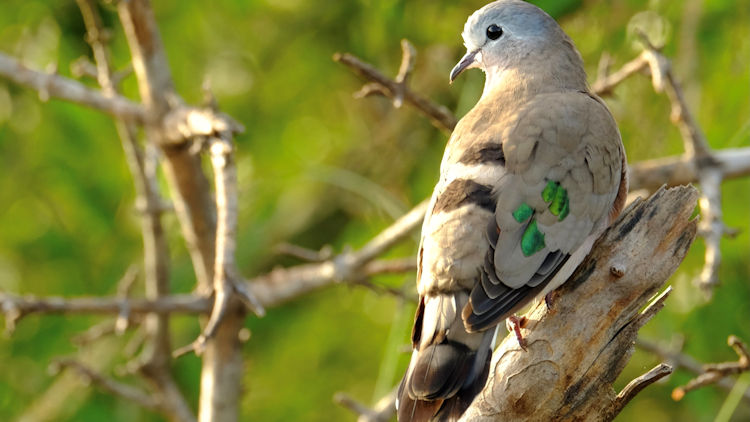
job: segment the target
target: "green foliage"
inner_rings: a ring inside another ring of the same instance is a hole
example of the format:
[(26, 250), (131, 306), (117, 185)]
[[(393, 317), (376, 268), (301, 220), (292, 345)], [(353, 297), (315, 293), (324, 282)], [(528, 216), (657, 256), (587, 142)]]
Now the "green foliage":
[[(462, 53), (460, 34), (465, 18), (484, 1), (415, 0), (409, 1), (220, 0), (212, 2), (160, 0), (154, 6), (178, 91), (192, 104), (201, 101), (201, 80), (207, 76), (223, 110), (244, 124), (248, 130), (238, 138), (241, 216), (238, 260), (247, 277), (296, 260), (278, 257), (273, 247), (284, 240), (311, 248), (360, 246), (397, 215), (431, 194), (446, 136), (407, 106), (397, 111), (384, 99), (354, 100), (351, 95), (362, 83), (330, 58), (335, 51), (350, 51), (393, 75), (400, 61), (399, 38), (409, 38), (419, 50), (411, 87), (462, 115), (475, 103), (483, 82), (480, 72), (469, 72), (449, 87), (448, 72)], [(42, 295), (114, 294), (118, 278), (141, 256), (140, 234), (133, 205), (133, 188), (111, 120), (97, 112), (54, 100), (42, 104), (35, 93), (0, 81), (0, 290)], [(330, 401), (339, 389), (370, 403), (396, 384), (409, 357), (400, 351), (407, 342), (413, 308), (392, 297), (341, 285), (307, 296), (246, 323), (253, 335), (245, 347), (247, 388), (242, 408), (248, 419), (268, 421), (312, 421), (351, 420), (351, 416)], [(649, 9), (664, 17), (666, 48), (713, 148), (750, 146), (748, 86), (750, 82), (749, 9), (729, 0), (670, 2), (662, 0), (626, 0), (595, 2), (545, 0), (538, 3), (558, 19), (580, 48), (592, 81), (601, 52), (609, 50), (618, 66), (639, 53), (627, 29), (630, 18)], [(750, 180), (727, 181), (723, 187), (726, 224), (744, 230), (736, 238), (723, 240), (722, 283), (713, 301), (705, 304), (691, 282), (703, 265), (700, 239), (670, 283), (676, 288), (665, 309), (644, 330), (644, 335), (666, 341), (679, 332), (686, 336), (686, 352), (705, 362), (736, 359), (724, 342), (730, 333), (750, 342), (749, 224)], [(32, 316), (23, 320), (12, 338), (0, 339), (0, 416), (14, 419), (33, 406), (58, 381), (45, 370), (52, 357), (76, 352), (69, 339), (101, 318)], [(0, 48), (40, 70), (56, 64), (61, 74), (70, 76), (69, 63), (89, 53), (79, 13), (73, 0), (4, 0), (0, 17)], [(635, 77), (620, 86), (608, 102), (620, 126), (631, 162), (682, 152), (679, 133), (669, 122), (669, 103), (654, 93), (647, 78)], [(668, 397), (671, 389), (691, 377), (680, 370), (665, 383), (650, 387), (629, 405), (619, 420), (711, 421), (728, 394), (715, 388), (700, 389), (676, 404)], [(68, 387), (60, 420), (160, 420), (136, 405), (75, 385)], [(195, 280), (173, 216), (167, 216), (172, 258), (171, 280), (176, 291), (189, 292)], [(177, 378), (193, 405), (197, 405), (200, 360), (190, 355), (175, 362)], [(129, 55), (115, 12), (105, 7), (105, 21), (113, 30), (113, 60), (118, 67), (126, 66)], [(198, 334), (197, 320), (181, 316), (173, 321), (174, 346), (186, 344)], [(658, 363), (655, 357), (638, 351), (617, 385), (622, 385)], [(110, 354), (90, 355), (109, 372), (127, 360), (118, 353), (129, 338), (126, 334)], [(412, 282), (413, 276), (394, 276), (375, 280), (390, 287)], [(391, 256), (413, 255), (417, 243), (408, 241)], [(736, 409), (734, 420), (750, 419), (750, 408), (745, 402)], [(137, 99), (137, 88), (132, 77), (124, 81), (125, 94)], [(690, 28), (691, 14), (700, 16)]]

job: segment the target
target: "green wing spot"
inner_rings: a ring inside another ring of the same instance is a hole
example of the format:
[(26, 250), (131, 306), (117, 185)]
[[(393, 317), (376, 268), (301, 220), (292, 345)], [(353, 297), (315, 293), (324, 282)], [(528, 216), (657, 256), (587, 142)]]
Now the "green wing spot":
[(545, 247), (544, 235), (537, 227), (537, 221), (532, 219), (532, 222), (528, 225), (523, 234), (521, 241), (521, 248), (524, 256), (530, 256), (539, 251)]
[(542, 198), (546, 202), (551, 202), (555, 197), (559, 187), (559, 183), (554, 181), (549, 181), (544, 189), (541, 194)]
[(533, 213), (533, 209), (527, 203), (522, 203), (516, 210), (511, 213), (513, 217), (517, 222), (521, 223), (527, 220), (531, 217)]
[(566, 189), (558, 186), (558, 188), (556, 191), (555, 197), (552, 202), (549, 206), (550, 211), (553, 215), (558, 216), (561, 222), (569, 212), (569, 201)]
[(542, 199), (547, 203), (550, 203), (549, 208), (550, 211), (553, 215), (558, 216), (559, 221), (563, 221), (569, 213), (569, 200), (567, 190), (560, 186), (560, 182), (549, 181), (548, 182), (541, 194)]
[(559, 222), (565, 219), (569, 213), (570, 210), (569, 205), (569, 201), (566, 195), (566, 199), (564, 203), (560, 212), (559, 218)]

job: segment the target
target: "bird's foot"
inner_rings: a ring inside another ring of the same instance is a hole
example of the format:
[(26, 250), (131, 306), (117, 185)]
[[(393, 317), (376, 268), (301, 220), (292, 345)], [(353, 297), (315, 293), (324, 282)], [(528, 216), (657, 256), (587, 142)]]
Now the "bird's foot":
[(528, 320), (525, 316), (519, 317), (515, 315), (510, 315), (506, 320), (506, 325), (509, 331), (513, 332), (520, 347), (525, 351), (527, 350), (527, 343), (525, 339), (522, 335), (520, 330), (527, 324)]

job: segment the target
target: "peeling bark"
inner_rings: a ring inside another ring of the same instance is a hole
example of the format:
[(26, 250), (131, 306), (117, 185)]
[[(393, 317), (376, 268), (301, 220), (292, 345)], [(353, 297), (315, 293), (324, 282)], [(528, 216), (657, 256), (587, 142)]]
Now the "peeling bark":
[(697, 220), (691, 218), (699, 194), (692, 186), (659, 190), (647, 200), (634, 202), (594, 245), (592, 252), (565, 284), (555, 292), (552, 308), (548, 312), (543, 300), (526, 315), (529, 321), (522, 332), (528, 343), (528, 351), (522, 351), (513, 336), (507, 336), (493, 354), (489, 381), (464, 415), (463, 421), (493, 421), (497, 420), (532, 421), (580, 420), (589, 421), (612, 420), (621, 408), (612, 385), (632, 355), (637, 332), (661, 307), (668, 291), (651, 301), (684, 258), (696, 234)]

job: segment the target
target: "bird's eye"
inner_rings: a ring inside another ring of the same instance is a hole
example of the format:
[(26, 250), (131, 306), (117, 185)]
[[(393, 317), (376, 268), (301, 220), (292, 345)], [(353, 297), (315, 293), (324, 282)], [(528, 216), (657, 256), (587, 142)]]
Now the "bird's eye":
[(502, 36), (503, 32), (502, 28), (496, 25), (497, 24), (492, 24), (487, 28), (486, 33), (487, 37), (491, 40), (496, 40)]

